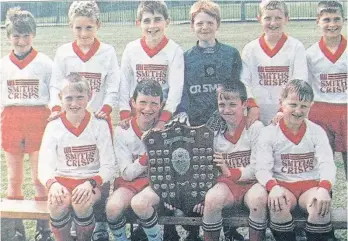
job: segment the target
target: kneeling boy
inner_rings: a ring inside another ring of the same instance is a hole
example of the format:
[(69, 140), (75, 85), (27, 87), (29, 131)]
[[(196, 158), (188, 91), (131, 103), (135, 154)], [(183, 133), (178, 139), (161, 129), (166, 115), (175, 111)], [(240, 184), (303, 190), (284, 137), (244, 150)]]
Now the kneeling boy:
[(255, 122), (246, 130), (246, 117), (244, 117), (244, 112), (247, 106), (247, 96), (246, 89), (243, 83), (239, 81), (232, 82), (220, 85), (217, 91), (217, 98), (219, 114), (226, 123), (226, 129), (223, 133), (219, 132), (214, 139), (214, 161), (217, 166), (221, 168), (222, 175), (217, 180), (217, 184), (208, 191), (205, 200), (203, 216), (204, 241), (211, 241), (219, 240), (220, 232), (222, 225), (222, 211), (224, 207), (245, 204), (250, 210), (249, 222), (250, 232), (250, 241), (262, 240), (267, 224), (267, 214), (266, 210), (267, 200), (267, 192), (260, 184), (256, 183), (253, 169), (250, 163), (250, 159), (255, 159), (255, 147), (260, 132), (263, 127), (262, 122), (258, 121)]
[(111, 180), (116, 172), (115, 158), (113, 152), (111, 135), (108, 124), (105, 120), (97, 119), (85, 109), (91, 97), (90, 87), (87, 81), (77, 74), (70, 74), (63, 80), (62, 89), (60, 96), (64, 110), (59, 119), (51, 121), (47, 126), (44, 135), (39, 154), (39, 177), (41, 182), (45, 184), (48, 190), (48, 208), (50, 215), (51, 227), (57, 241), (64, 241), (71, 240), (70, 235), (70, 227), (73, 219), (76, 224), (77, 240), (82, 241), (90, 240), (94, 228), (95, 222), (93, 212), (93, 206), (100, 198), (100, 185)]
[(304, 80), (292, 80), (285, 87), (281, 95), (281, 105), (283, 112), (283, 117), (277, 125), (269, 125), (261, 131), (257, 147), (255, 168), (257, 180), (269, 191), (268, 204), (270, 212), (270, 226), (276, 241), (295, 241), (294, 222), (290, 211), (298, 205), (302, 209), (309, 213), (305, 228), (308, 241), (321, 240), (330, 240), (333, 236), (330, 214), (331, 199), (330, 194), (332, 186), (335, 182), (336, 168), (333, 160), (333, 156), (328, 138), (324, 130), (316, 124), (306, 119), (314, 98), (313, 90)]
[[(147, 166), (148, 158), (146, 152), (146, 148), (141, 139), (144, 132), (149, 130), (154, 127), (159, 117), (163, 99), (162, 89), (159, 83), (154, 81), (143, 80), (136, 86), (132, 100), (132, 106), (135, 111), (135, 116), (130, 119), (130, 128), (124, 129), (119, 126), (116, 127), (114, 140), (116, 157), (120, 170), (121, 177), (115, 180), (115, 191), (109, 198), (106, 207), (106, 211), (110, 229), (118, 241), (122, 241), (127, 240), (125, 226), (126, 220), (124, 214), (125, 210), (129, 208), (133, 199), (139, 200), (134, 197), (137, 193), (151, 190), (149, 186), (149, 181), (147, 174)], [(153, 211), (147, 216), (148, 212), (144, 215), (136, 208), (132, 206), (135, 213), (141, 217), (141, 223), (144, 230), (147, 235), (151, 234), (150, 240), (160, 240), (160, 232), (158, 224), (154, 230), (157, 219), (154, 219), (158, 216), (152, 216)], [(159, 203), (159, 197), (152, 191), (152, 194), (157, 196), (153, 198), (145, 198), (143, 202), (150, 205)], [(149, 221), (146, 221), (150, 217), (155, 217)], [(140, 210), (145, 212), (145, 208)]]

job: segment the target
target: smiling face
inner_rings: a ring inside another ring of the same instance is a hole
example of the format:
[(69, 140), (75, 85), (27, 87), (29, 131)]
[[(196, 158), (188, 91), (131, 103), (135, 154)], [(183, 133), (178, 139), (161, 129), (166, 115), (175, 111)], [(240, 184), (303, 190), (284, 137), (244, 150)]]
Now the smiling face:
[(221, 116), (226, 122), (227, 124), (231, 126), (235, 126), (239, 124), (242, 119), (244, 115), (244, 111), (246, 107), (246, 101), (242, 102), (242, 101), (238, 93), (228, 92), (223, 92), (218, 94), (218, 109)]
[(298, 129), (304, 120), (308, 115), (312, 102), (307, 100), (300, 100), (298, 94), (294, 92), (290, 92), (287, 97), (281, 100), (281, 106), (283, 111), (283, 115), (284, 121), (287, 127), (293, 129)]
[(62, 106), (65, 111), (66, 111), (67, 115), (67, 116), (74, 117), (83, 117), (85, 112), (85, 110), (90, 99), (90, 95), (89, 95), (87, 90), (83, 90), (81, 91), (76, 88), (75, 84), (70, 84), (66, 86), (62, 89), (61, 96)]
[(275, 38), (276, 39), (280, 38), (284, 32), (284, 28), (288, 21), (288, 17), (286, 16), (285, 16), (284, 12), (278, 9), (275, 9), (271, 10), (265, 9), (262, 13), (262, 15), (258, 17), (258, 19), (266, 36), (271, 39)]
[(164, 16), (161, 14), (155, 11), (154, 14), (153, 14), (149, 12), (143, 12), (141, 20), (137, 20), (136, 24), (141, 28), (143, 37), (145, 37), (146, 42), (150, 45), (157, 44), (162, 40), (165, 34), (165, 30), (169, 23), (169, 19), (165, 20)]
[(329, 39), (340, 37), (342, 28), (344, 24), (344, 20), (341, 13), (339, 12), (324, 12), (318, 17), (317, 22), (317, 24), (321, 30), (324, 37), (324, 38)]
[(13, 32), (8, 37), (10, 41), (15, 54), (21, 56), (29, 52), (32, 46), (34, 35), (33, 33), (23, 33), (21, 34), (17, 32)]
[(215, 44), (215, 41), (216, 33), (219, 27), (216, 19), (212, 16), (204, 12), (199, 12), (195, 17), (191, 26), (192, 29), (196, 35), (200, 43), (201, 42), (205, 42), (213, 44)]
[(72, 29), (75, 37), (77, 41), (77, 45), (82, 48), (90, 48), (93, 44), (97, 35), (97, 29), (98, 31), (100, 25), (99, 24), (95, 19), (89, 17), (81, 16), (77, 16), (76, 18), (75, 16), (71, 24)]
[(138, 120), (138, 125), (143, 127), (147, 126), (149, 127), (153, 125), (157, 118), (158, 118), (161, 107), (161, 103), (160, 96), (157, 96), (145, 95), (141, 93), (138, 93), (136, 100), (132, 99), (132, 105), (136, 112), (137, 122)]

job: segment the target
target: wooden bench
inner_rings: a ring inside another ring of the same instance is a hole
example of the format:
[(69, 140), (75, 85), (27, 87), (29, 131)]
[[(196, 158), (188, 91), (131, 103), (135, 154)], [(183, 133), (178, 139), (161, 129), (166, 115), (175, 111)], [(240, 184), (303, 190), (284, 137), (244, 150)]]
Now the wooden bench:
[[(47, 205), (46, 201), (22, 200), (13, 200), (1, 199), (0, 206), (0, 210), (1, 218), (5, 218), (32, 219), (34, 220), (43, 219), (49, 220), (49, 214), (47, 209)], [(159, 216), (159, 223), (163, 225), (202, 225), (202, 217), (181, 217), (163, 216)], [(248, 212), (244, 210), (235, 211), (224, 213), (226, 216), (228, 213), (228, 217), (224, 217), (224, 225), (239, 227), (248, 227)], [(332, 209), (332, 224), (335, 229), (347, 229), (347, 209), (341, 208)], [(304, 227), (306, 220), (305, 216), (301, 213), (295, 213), (294, 217), (297, 227)]]

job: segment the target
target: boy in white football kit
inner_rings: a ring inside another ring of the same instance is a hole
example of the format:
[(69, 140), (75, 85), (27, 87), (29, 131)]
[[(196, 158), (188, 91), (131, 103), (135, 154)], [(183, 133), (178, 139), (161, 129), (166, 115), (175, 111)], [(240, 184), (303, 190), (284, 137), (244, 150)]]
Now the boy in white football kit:
[(50, 215), (51, 227), (57, 241), (66, 241), (71, 239), (70, 234), (70, 229), (73, 218), (76, 225), (77, 240), (82, 241), (91, 240), (92, 233), (95, 225), (95, 221), (93, 211), (93, 205), (101, 198), (100, 185), (111, 180), (116, 172), (115, 158), (112, 145), (111, 135), (107, 121), (97, 118), (85, 109), (92, 96), (88, 81), (84, 79), (79, 74), (69, 74), (62, 82), (62, 89), (61, 93), (62, 105), (64, 109), (59, 118), (49, 122), (45, 131), (39, 155), (39, 177), (41, 182), (46, 185), (48, 192), (48, 208)]
[(317, 23), (323, 34), (319, 41), (306, 50), (309, 75), (309, 82), (312, 86), (315, 95), (314, 102), (309, 113), (309, 119), (324, 128), (329, 138), (332, 149), (338, 152), (342, 152), (342, 157), (344, 164), (346, 177), (347, 179), (347, 70), (348, 66), (347, 51), (347, 40), (341, 33), (344, 23), (343, 7), (339, 2), (333, 1), (322, 1), (318, 3), (317, 14)]
[(90, 86), (92, 93), (92, 97), (86, 108), (100, 118), (108, 119), (113, 107), (116, 106), (118, 99), (118, 93), (120, 78), (120, 72), (115, 50), (111, 45), (101, 42), (97, 38), (97, 32), (100, 27), (100, 11), (95, 1), (73, 1), (69, 9), (69, 17), (70, 25), (76, 38), (74, 42), (67, 43), (59, 47), (55, 55), (50, 88), (52, 112), (53, 117), (57, 115), (61, 110), (59, 97), (58, 96), (61, 89), (61, 83), (62, 79), (71, 73), (78, 73), (89, 81)]
[[(148, 167), (148, 159), (146, 147), (141, 139), (144, 132), (149, 130), (155, 126), (157, 120), (162, 106), (163, 96), (161, 85), (157, 81), (151, 80), (142, 80), (136, 87), (133, 95), (132, 106), (136, 113), (130, 120), (130, 128), (124, 129), (120, 126), (116, 126), (114, 142), (116, 157), (119, 167), (120, 177), (115, 180), (113, 194), (109, 197), (106, 208), (107, 217), (111, 231), (117, 241), (123, 241), (128, 240), (126, 236), (126, 220), (124, 215), (124, 211), (131, 206), (132, 198), (144, 189), (151, 189), (149, 186), (149, 179), (147, 175)], [(146, 234), (158, 235), (158, 238), (148, 240), (159, 240), (160, 231), (157, 223), (157, 215), (154, 211), (155, 216), (150, 215), (152, 219), (149, 221), (145, 220), (149, 217), (143, 217), (143, 212), (147, 209), (138, 209), (133, 210), (138, 214), (138, 210), (142, 210), (139, 215), (141, 224)], [(151, 199), (145, 199), (141, 206), (151, 202)], [(155, 200), (159, 203), (159, 199), (155, 193), (157, 198)]]
[(244, 117), (244, 112), (247, 107), (247, 92), (243, 83), (239, 81), (232, 82), (219, 85), (217, 90), (218, 108), (220, 114), (226, 123), (227, 129), (223, 132), (218, 132), (214, 139), (214, 161), (217, 166), (221, 168), (222, 175), (217, 178), (217, 184), (207, 192), (204, 203), (203, 221), (204, 241), (214, 241), (219, 240), (220, 234), (222, 227), (222, 211), (224, 207), (239, 205), (243, 203), (250, 209), (249, 223), (249, 235), (250, 241), (260, 241), (264, 239), (265, 231), (267, 227), (267, 191), (256, 181), (253, 168), (250, 164), (255, 162), (250, 160), (256, 158), (255, 153), (255, 149), (260, 130), (264, 127), (261, 121), (256, 121), (246, 130), (246, 117)]
[[(71, 73), (78, 73), (89, 81), (92, 96), (86, 108), (98, 118), (107, 119), (110, 131), (112, 132), (111, 113), (113, 108), (117, 105), (120, 77), (120, 71), (115, 50), (111, 45), (98, 41), (97, 34), (101, 24), (99, 7), (95, 1), (73, 1), (70, 6), (68, 15), (70, 26), (76, 39), (72, 42), (64, 44), (57, 49), (54, 61), (50, 89), (52, 113), (50, 119), (53, 119), (58, 116), (61, 110), (58, 94), (61, 89), (61, 83), (62, 79)], [(102, 200), (95, 206), (96, 212), (96, 228), (93, 241), (103, 241), (108, 239), (107, 226), (105, 212), (105, 204), (110, 188), (107, 182), (102, 188)]]
[(155, 128), (163, 129), (165, 124), (173, 115), (181, 99), (184, 81), (184, 62), (183, 51), (179, 45), (165, 36), (165, 30), (170, 22), (167, 7), (164, 1), (142, 1), (138, 7), (137, 12), (137, 18), (136, 23), (141, 29), (143, 37), (127, 44), (122, 56), (121, 67), (120, 100), (120, 123), (124, 128), (128, 128), (131, 115), (131, 110), (130, 101), (137, 83), (145, 79), (150, 79), (158, 82), (161, 84), (164, 95), (165, 104)]
[(299, 40), (287, 35), (283, 31), (285, 26), (289, 19), (287, 6), (283, 1), (273, 1), (267, 0), (261, 2), (259, 8), (258, 20), (263, 28), (264, 34), (260, 37), (246, 44), (242, 52), (243, 67), (242, 72), (241, 79), (246, 86), (248, 91), (248, 98), (253, 98), (259, 108), (251, 108), (248, 115), (249, 117), (254, 115), (257, 120), (259, 115), (264, 125), (268, 125), (279, 110), (279, 95), (284, 85), (290, 80), (295, 78), (300, 79), (307, 80), (308, 76), (305, 49), (303, 45)]
[(333, 159), (333, 155), (326, 132), (318, 125), (306, 119), (314, 97), (312, 88), (304, 80), (292, 80), (285, 87), (281, 95), (281, 106), (283, 113), (283, 117), (277, 125), (270, 125), (261, 130), (256, 150), (255, 174), (257, 179), (269, 192), (268, 203), (270, 214), (270, 226), (276, 241), (295, 241), (294, 222), (290, 211), (298, 205), (302, 209), (308, 213), (305, 229), (308, 241), (320, 240), (321, 241), (332, 240), (333, 234), (330, 216), (331, 197), (330, 193), (335, 182), (336, 168)]
[[(7, 193), (7, 199), (20, 200), (24, 199), (22, 187), (24, 178), (24, 156), (27, 152), (29, 156), (32, 180), (35, 191), (35, 200), (42, 201), (47, 200), (47, 193), (44, 186), (40, 182), (38, 178), (38, 157), (42, 136), (44, 132), (50, 112), (47, 106), (50, 98), (49, 91), (49, 87), (52, 68), (52, 60), (47, 56), (32, 47), (33, 41), (36, 35), (36, 25), (34, 17), (30, 12), (16, 8), (12, 8), (7, 11), (5, 24), (8, 38), (12, 48), (11, 52), (0, 59), (1, 101), (1, 142), (4, 152), (7, 165), (6, 169), (8, 178)], [(18, 238), (25, 239), (25, 232), (23, 224), (21, 220), (5, 220), (11, 229), (8, 233), (2, 233), (1, 239)], [(40, 241), (46, 241), (51, 240), (48, 222), (44, 220), (38, 220), (37, 223), (35, 240)]]

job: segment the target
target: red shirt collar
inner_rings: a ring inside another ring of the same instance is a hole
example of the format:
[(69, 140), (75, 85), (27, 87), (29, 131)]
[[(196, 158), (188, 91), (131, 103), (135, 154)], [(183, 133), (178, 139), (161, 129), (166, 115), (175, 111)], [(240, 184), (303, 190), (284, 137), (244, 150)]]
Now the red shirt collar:
[(333, 53), (328, 49), (326, 44), (325, 43), (323, 37), (320, 39), (319, 43), (319, 47), (323, 54), (333, 63), (335, 63), (341, 56), (344, 52), (346, 48), (347, 44), (347, 42), (346, 37), (345, 39), (343, 35), (341, 35), (341, 41), (339, 44), (338, 48), (335, 53)]
[(98, 50), (100, 46), (100, 43), (98, 39), (95, 39), (95, 40), (89, 51), (85, 54), (83, 53), (77, 44), (77, 43), (76, 39), (72, 44), (73, 50), (76, 54), (83, 62), (87, 62), (89, 59), (93, 57)]
[(66, 118), (66, 112), (63, 112), (61, 115), (61, 119), (65, 127), (73, 134), (78, 137), (85, 129), (87, 126), (91, 118), (91, 115), (86, 109), (85, 114), (85, 115), (83, 119), (78, 127), (73, 126), (70, 121)]
[(152, 57), (159, 53), (167, 44), (169, 41), (169, 39), (165, 36), (164, 36), (160, 43), (154, 48), (152, 49), (146, 44), (145, 37), (141, 38), (140, 42), (142, 47), (149, 57)]
[(13, 49), (11, 52), (9, 57), (12, 62), (19, 68), (21, 69), (25, 68), (28, 64), (32, 62), (35, 57), (37, 56), (38, 52), (34, 49), (30, 50), (32, 51), (22, 60), (19, 60), (15, 55)]
[(245, 128), (246, 124), (246, 123), (244, 116), (238, 125), (235, 132), (233, 136), (229, 135), (226, 130), (224, 134), (225, 139), (226, 139), (231, 142), (231, 143), (236, 144), (240, 138), (242, 133)]
[(301, 141), (306, 132), (306, 124), (304, 120), (301, 125), (297, 134), (293, 134), (291, 130), (286, 126), (283, 118), (282, 118), (279, 123), (279, 126), (283, 133), (287, 138), (288, 139), (295, 144), (298, 145)]
[(266, 42), (265, 38), (265, 34), (262, 35), (259, 39), (259, 43), (264, 52), (270, 57), (272, 58), (274, 56), (279, 52), (287, 40), (288, 39), (287, 35), (286, 35), (283, 33), (282, 37), (279, 39), (276, 45), (273, 49), (270, 48)]

